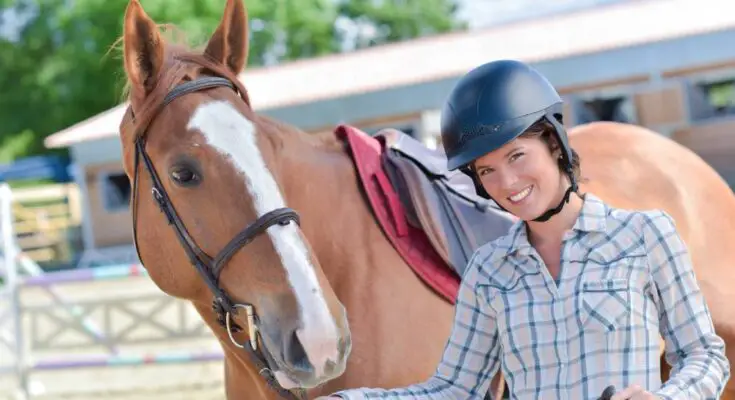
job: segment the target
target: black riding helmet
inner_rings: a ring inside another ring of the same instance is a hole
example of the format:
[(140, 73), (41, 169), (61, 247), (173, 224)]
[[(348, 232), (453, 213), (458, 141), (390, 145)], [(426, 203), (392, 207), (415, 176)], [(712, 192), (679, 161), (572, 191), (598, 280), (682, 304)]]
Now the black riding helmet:
[(512, 60), (501, 60), (487, 63), (472, 70), (460, 79), (453, 89), (443, 108), (441, 118), (441, 137), (450, 170), (459, 169), (472, 178), (478, 195), (491, 199), (470, 167), (471, 162), (483, 155), (501, 147), (516, 138), (533, 125), (544, 119), (552, 125), (562, 151), (560, 165), (570, 178), (571, 186), (558, 206), (539, 217), (535, 221), (545, 221), (560, 211), (572, 192), (577, 192), (578, 186), (573, 171), (572, 152), (568, 142), (567, 134), (562, 124), (562, 99), (548, 80), (536, 70), (521, 62)]

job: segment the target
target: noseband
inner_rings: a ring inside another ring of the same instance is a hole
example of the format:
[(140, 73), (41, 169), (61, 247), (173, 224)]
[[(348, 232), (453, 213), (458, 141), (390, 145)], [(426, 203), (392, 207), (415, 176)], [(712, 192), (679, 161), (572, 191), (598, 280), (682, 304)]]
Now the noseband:
[[(246, 93), (233, 74), (208, 60), (181, 56), (181, 60), (192, 61), (226, 77), (204, 77), (182, 83), (170, 90), (161, 101), (156, 102), (155, 98), (150, 99), (141, 107), (143, 116), (136, 124), (136, 130), (133, 196), (133, 229), (134, 243), (139, 260), (144, 264), (140, 255), (137, 237), (137, 218), (139, 166), (141, 157), (152, 182), (151, 193), (161, 212), (165, 215), (191, 262), (207, 285), (214, 296), (212, 308), (217, 316), (218, 323), (225, 328), (232, 343), (248, 353), (259, 372), (271, 387), (283, 397), (289, 399), (298, 399), (293, 393), (281, 387), (276, 380), (266, 360), (272, 358), (266, 348), (258, 349), (258, 326), (259, 320), (252, 304), (234, 302), (219, 285), (219, 278), (226, 264), (238, 251), (251, 242), (270, 227), (276, 225), (300, 224), (299, 214), (289, 208), (279, 208), (262, 215), (236, 235), (216, 256), (212, 257), (202, 250), (188, 232), (182, 220), (177, 213), (145, 148), (146, 144), (145, 135), (152, 120), (162, 109), (176, 99), (187, 94), (218, 87), (227, 87), (238, 92), (242, 99), (248, 104)], [(238, 344), (232, 334), (244, 330), (232, 319), (240, 310), (244, 310), (246, 315), (249, 344)], [(175, 73), (166, 83), (178, 82), (181, 74)]]

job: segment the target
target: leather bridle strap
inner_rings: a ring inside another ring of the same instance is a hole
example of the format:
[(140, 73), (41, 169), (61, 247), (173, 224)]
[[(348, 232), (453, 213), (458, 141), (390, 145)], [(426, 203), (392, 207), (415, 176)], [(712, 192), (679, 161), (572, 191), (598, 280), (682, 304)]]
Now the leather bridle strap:
[(200, 248), (191, 237), (173, 206), (173, 204), (167, 193), (163, 188), (163, 185), (148, 155), (144, 149), (144, 139), (141, 138), (136, 141), (136, 160), (139, 154), (143, 161), (146, 169), (149, 173), (152, 183), (151, 193), (161, 212), (166, 216), (168, 224), (172, 226), (190, 261), (201, 275), (207, 285), (214, 295), (216, 300), (224, 306), (228, 312), (233, 306), (226, 295), (218, 286), (218, 278), (209, 267), (213, 259)]
[[(299, 215), (293, 210), (285, 207), (276, 209), (261, 216), (253, 223), (236, 235), (214, 258), (210, 256), (197, 245), (185, 227), (182, 220), (176, 211), (150, 158), (145, 150), (145, 135), (140, 135), (136, 141), (136, 149), (135, 188), (137, 193), (138, 168), (139, 158), (142, 157), (146, 169), (149, 173), (152, 181), (152, 194), (161, 211), (165, 214), (168, 222), (174, 229), (189, 259), (201, 275), (214, 295), (216, 302), (221, 305), (222, 311), (236, 314), (237, 310), (233, 307), (233, 303), (218, 285), (219, 277), (224, 267), (234, 254), (272, 226), (277, 224), (286, 225), (292, 221), (300, 223)], [(227, 79), (219, 77), (204, 77), (196, 80), (185, 82), (173, 88), (165, 97), (160, 108), (169, 104), (178, 97), (193, 92), (221, 86), (228, 87), (234, 90), (236, 86)], [(137, 214), (133, 217), (137, 221)]]
[(295, 211), (289, 208), (278, 208), (263, 215), (241, 232), (226, 245), (210, 264), (214, 277), (218, 280), (222, 270), (231, 257), (240, 249), (248, 244), (259, 235), (265, 232), (267, 228), (277, 224), (282, 225), (287, 225), (290, 221), (294, 221), (300, 225), (300, 217)]

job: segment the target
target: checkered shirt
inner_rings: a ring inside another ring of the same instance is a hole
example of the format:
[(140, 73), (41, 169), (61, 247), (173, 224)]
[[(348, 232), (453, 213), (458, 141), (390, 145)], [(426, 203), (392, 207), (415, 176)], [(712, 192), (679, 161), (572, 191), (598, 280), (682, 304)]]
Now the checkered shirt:
[[(489, 388), (490, 380), (501, 367), (513, 399), (597, 399), (607, 385), (613, 385), (619, 390), (636, 383), (663, 399), (717, 399), (730, 375), (722, 339), (715, 333), (708, 308), (697, 284), (688, 252), (670, 216), (662, 211), (632, 211), (613, 208), (591, 194), (586, 194), (582, 211), (573, 228), (563, 239), (559, 282), (553, 281), (535, 249), (529, 244), (524, 222), (515, 223), (507, 235), (479, 248), (473, 256), (460, 286), (452, 332), (437, 370), (430, 379), (408, 387), (390, 390), (362, 388), (335, 393), (345, 399), (482, 399)], [(673, 367), (671, 378), (662, 385), (659, 360), (659, 332), (666, 341), (666, 359)]]

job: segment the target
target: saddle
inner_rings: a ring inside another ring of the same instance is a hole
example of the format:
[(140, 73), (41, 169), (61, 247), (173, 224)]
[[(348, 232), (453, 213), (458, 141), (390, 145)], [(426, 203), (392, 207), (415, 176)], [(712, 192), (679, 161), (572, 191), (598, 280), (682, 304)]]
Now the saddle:
[[(425, 146), (405, 133), (392, 129), (385, 129), (371, 136), (350, 125), (339, 125), (334, 133), (345, 145), (346, 150), (353, 160), (358, 180), (376, 219), (389, 241), (409, 266), (423, 282), (450, 303), (455, 304), (461, 277), (474, 250), (483, 244), (505, 234), (516, 218), (497, 207), (495, 203), (478, 196), (475, 192), (472, 180), (461, 172), (447, 171), (445, 155)], [(483, 399), (499, 399), (508, 388), (499, 373), (493, 379), (491, 387)]]
[(381, 157), (382, 166), (399, 198), (404, 209), (408, 224), (423, 231), (438, 254), (459, 276), (463, 275), (470, 258), (478, 247), (505, 234), (515, 221), (515, 217), (501, 209), (493, 202), (477, 195), (471, 178), (460, 171), (449, 171), (446, 166), (447, 161), (445, 155), (439, 151), (430, 149), (414, 138), (400, 131), (393, 129), (383, 129), (374, 136), (382, 144), (384, 151)]

